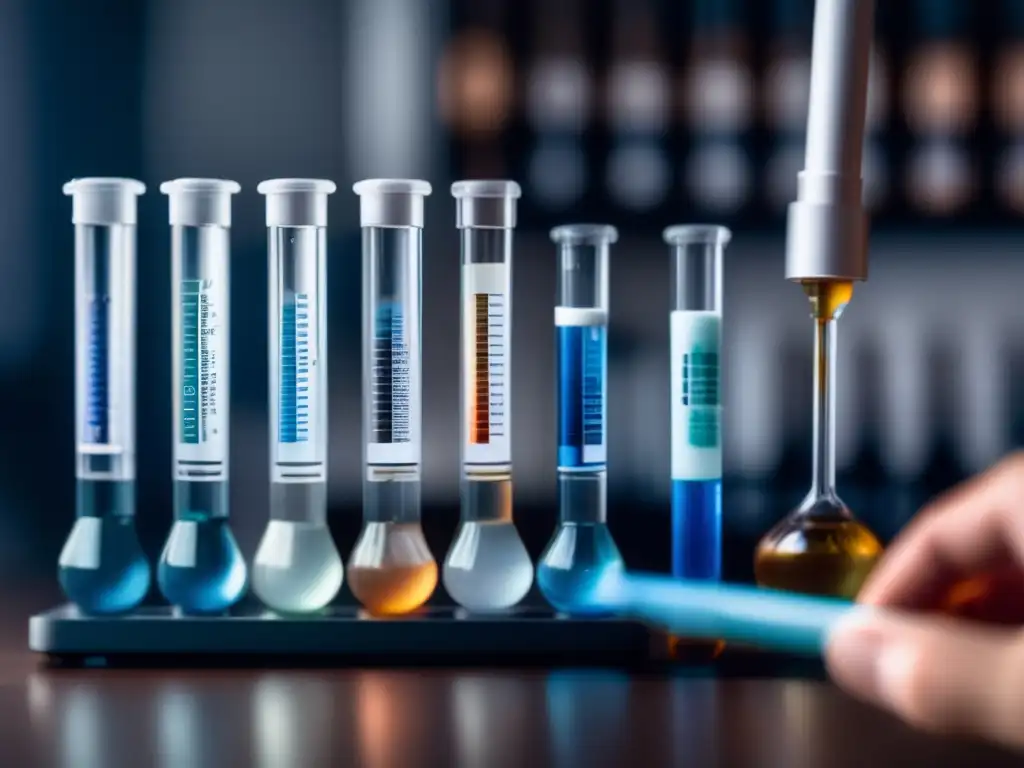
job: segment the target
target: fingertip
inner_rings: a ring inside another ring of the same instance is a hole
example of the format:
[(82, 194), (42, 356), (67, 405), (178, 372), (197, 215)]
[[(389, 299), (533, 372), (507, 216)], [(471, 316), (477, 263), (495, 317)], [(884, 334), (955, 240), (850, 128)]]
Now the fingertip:
[(873, 698), (877, 672), (877, 662), (885, 638), (873, 610), (854, 609), (838, 620), (829, 632), (825, 644), (824, 655), (827, 668), (834, 681), (847, 691), (862, 698)]

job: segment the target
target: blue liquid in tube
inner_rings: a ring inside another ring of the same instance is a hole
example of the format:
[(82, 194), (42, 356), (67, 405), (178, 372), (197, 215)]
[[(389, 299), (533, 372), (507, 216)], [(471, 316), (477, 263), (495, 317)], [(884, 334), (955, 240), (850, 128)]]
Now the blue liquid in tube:
[(722, 517), (722, 462), (720, 416), (719, 346), (721, 319), (720, 313), (701, 311), (674, 311), (671, 316), (672, 468), (672, 574), (678, 578), (717, 581), (721, 579)]
[[(231, 531), (227, 517), (221, 515), (213, 516), (201, 510), (179, 512), (166, 544), (158, 569), (158, 578), (161, 591), (167, 600), (187, 614), (210, 615), (223, 613), (242, 597), (247, 586), (248, 578), (246, 565)], [(214, 494), (221, 493), (219, 488), (213, 487), (208, 490)], [(221, 483), (201, 484), (192, 484), (218, 486)]]
[(536, 576), (538, 586), (546, 600), (559, 611), (576, 616), (604, 616), (612, 614), (606, 607), (586, 602), (585, 598), (605, 576), (623, 572), (624, 564), (606, 523), (563, 523), (559, 527), (538, 565)]
[(150, 566), (138, 540), (134, 525), (134, 481), (79, 479), (77, 483), (78, 517), (60, 555), (58, 572), (59, 582), (65, 595), (85, 614), (108, 615), (128, 612), (140, 604), (149, 590), (151, 579)]
[(721, 502), (722, 480), (699, 481), (672, 480), (672, 574), (679, 578), (718, 581), (721, 577), (722, 520)]
[[(577, 616), (608, 616), (608, 610), (583, 603), (577, 599), (608, 573), (617, 573), (623, 569), (623, 561), (606, 523), (606, 457), (607, 325), (592, 323), (557, 326), (558, 364), (558, 454), (560, 523), (537, 568), (537, 584), (545, 599), (559, 611)], [(578, 310), (562, 309), (581, 313), (581, 320), (605, 319), (604, 311), (586, 309)]]
[(226, 383), (227, 361), (225, 281), (215, 272), (212, 278), (180, 280), (179, 372), (180, 402), (180, 432), (175, 458), (174, 500), (175, 518), (157, 569), (157, 581), (165, 599), (186, 614), (199, 615), (221, 614), (243, 597), (248, 585), (248, 569), (228, 524), (227, 442), (228, 390)]

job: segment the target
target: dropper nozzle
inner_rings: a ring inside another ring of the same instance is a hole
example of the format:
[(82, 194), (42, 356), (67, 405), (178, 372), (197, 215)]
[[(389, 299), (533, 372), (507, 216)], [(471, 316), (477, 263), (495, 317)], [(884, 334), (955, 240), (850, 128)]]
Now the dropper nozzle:
[(821, 321), (827, 321), (839, 318), (845, 308), (852, 298), (854, 284), (850, 281), (803, 281), (802, 286), (809, 299), (811, 307), (811, 317)]

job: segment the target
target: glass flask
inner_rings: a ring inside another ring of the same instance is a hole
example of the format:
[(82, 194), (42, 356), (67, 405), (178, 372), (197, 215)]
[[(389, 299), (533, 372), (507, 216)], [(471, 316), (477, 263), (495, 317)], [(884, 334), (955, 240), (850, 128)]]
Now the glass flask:
[(853, 598), (882, 553), (882, 545), (872, 532), (856, 518), (837, 494), (835, 484), (835, 370), (837, 321), (853, 295), (852, 281), (804, 281), (803, 287), (809, 298), (815, 327), (813, 470), (811, 488), (799, 507), (771, 529), (758, 544), (755, 555), (755, 578), (761, 586), (810, 594)]
[(460, 526), (444, 563), (443, 580), (446, 591), (458, 603), (470, 611), (484, 612), (506, 610), (521, 601), (533, 584), (533, 564), (514, 526), (511, 448), (511, 297), (512, 243), (517, 201), (522, 191), (514, 181), (457, 181), (451, 188), (457, 203), (457, 223), (461, 236), (461, 325), (462, 503)]

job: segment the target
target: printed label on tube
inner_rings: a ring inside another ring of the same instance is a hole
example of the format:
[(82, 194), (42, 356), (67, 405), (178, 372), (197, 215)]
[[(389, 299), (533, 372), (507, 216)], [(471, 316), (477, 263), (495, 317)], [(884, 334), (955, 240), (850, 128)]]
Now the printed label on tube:
[(223, 327), (225, 302), (222, 294), (226, 286), (211, 279), (186, 279), (181, 281), (179, 314), (181, 346), (179, 437), (176, 453), (178, 479), (194, 481), (222, 481), (226, 475), (225, 459), (226, 449), (223, 414), (225, 393), (220, 368), (228, 363), (225, 357), (226, 340)]
[(606, 462), (607, 393), (607, 313), (601, 309), (556, 307), (555, 314), (558, 350), (559, 383), (558, 388), (559, 427), (558, 468), (563, 471), (582, 471), (602, 468)]
[(409, 329), (404, 307), (398, 302), (383, 302), (377, 306), (374, 326), (372, 392), (369, 441), (367, 447), (367, 461), (371, 464), (417, 464), (420, 460), (420, 435), (413, 433), (419, 426), (418, 380), (413, 377), (419, 371), (408, 339)]
[(464, 441), (464, 461), (469, 464), (511, 464), (511, 456), (509, 431), (509, 327), (508, 270), (505, 264), (471, 264), (463, 266), (463, 342)]
[(79, 376), (84, 384), (78, 384), (80, 401), (77, 417), (80, 421), (78, 451), (80, 455), (76, 471), (77, 476), (84, 479), (112, 479), (121, 477), (123, 468), (119, 460), (125, 451), (117, 431), (118, 391), (111, 371), (117, 364), (110, 348), (110, 340), (117, 329), (111, 327), (117, 320), (111, 297), (103, 294), (96, 294), (86, 298), (84, 318), (79, 318)]
[(721, 478), (722, 472), (720, 382), (721, 314), (707, 311), (673, 311), (670, 318), (671, 348), (671, 456), (672, 478), (678, 480), (706, 480)]
[(278, 442), (273, 474), (274, 482), (317, 482), (325, 480), (324, 461), (320, 453), (322, 440), (319, 434), (321, 400), (318, 351), (319, 347), (318, 308), (314, 294), (287, 290), (281, 301), (279, 324), (279, 343)]

